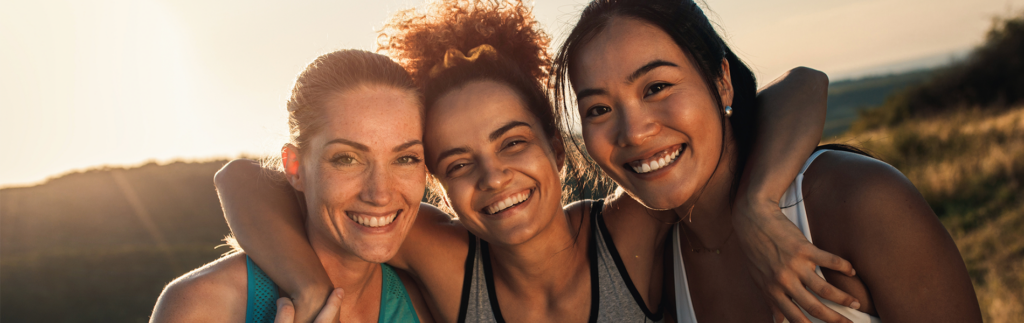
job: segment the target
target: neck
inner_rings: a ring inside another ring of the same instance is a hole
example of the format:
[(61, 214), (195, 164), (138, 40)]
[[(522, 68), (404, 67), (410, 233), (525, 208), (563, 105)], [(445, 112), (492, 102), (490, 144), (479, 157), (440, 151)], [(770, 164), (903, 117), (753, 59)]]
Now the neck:
[(501, 279), (510, 290), (519, 293), (527, 293), (541, 291), (552, 291), (556, 293), (572, 284), (580, 271), (589, 267), (586, 251), (588, 234), (581, 234), (586, 228), (580, 226), (583, 216), (573, 219), (559, 206), (553, 220), (532, 238), (522, 243), (511, 245), (500, 245), (490, 244), (495, 276)]
[[(343, 288), (345, 295), (342, 300), (342, 313), (353, 313), (362, 311), (351, 312), (345, 309), (363, 309), (356, 304), (371, 303), (379, 303), (381, 279), (380, 264), (366, 261), (339, 246), (335, 240), (317, 233), (313, 230), (307, 229), (311, 245), (320, 260), (330, 279), (334, 288)], [(370, 313), (375, 315), (377, 306), (373, 306)]]
[(734, 181), (737, 175), (737, 169), (743, 165), (735, 165), (736, 157), (734, 141), (729, 140), (727, 144), (715, 172), (702, 191), (700, 191), (689, 201), (675, 210), (682, 226), (691, 233), (690, 240), (693, 248), (717, 248), (726, 241), (733, 232), (731, 217), (732, 203), (731, 194)]

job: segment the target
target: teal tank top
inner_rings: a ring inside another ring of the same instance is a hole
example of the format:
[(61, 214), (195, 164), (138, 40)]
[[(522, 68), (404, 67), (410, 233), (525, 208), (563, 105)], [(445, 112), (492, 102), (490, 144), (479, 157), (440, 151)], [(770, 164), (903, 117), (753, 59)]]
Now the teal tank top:
[[(277, 286), (272, 281), (247, 255), (246, 257), (248, 277), (247, 290), (246, 323), (272, 323), (276, 315), (276, 300), (280, 297)], [(382, 274), (382, 285), (379, 318), (377, 322), (412, 322), (419, 323), (412, 301), (400, 279), (391, 267), (385, 264), (381, 264)]]

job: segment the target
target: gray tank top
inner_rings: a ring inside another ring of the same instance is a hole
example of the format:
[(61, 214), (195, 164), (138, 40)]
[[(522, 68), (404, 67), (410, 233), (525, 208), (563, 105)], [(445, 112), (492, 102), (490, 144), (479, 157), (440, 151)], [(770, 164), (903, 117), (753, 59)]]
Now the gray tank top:
[[(650, 312), (629, 276), (601, 216), (603, 200), (592, 202), (590, 227), (591, 233), (587, 250), (590, 267), (591, 285), (591, 308), (588, 322), (663, 322), (663, 310), (659, 303), (657, 313)], [(495, 292), (492, 267), (487, 242), (469, 234), (469, 250), (465, 264), (465, 273), (458, 322), (505, 323)]]

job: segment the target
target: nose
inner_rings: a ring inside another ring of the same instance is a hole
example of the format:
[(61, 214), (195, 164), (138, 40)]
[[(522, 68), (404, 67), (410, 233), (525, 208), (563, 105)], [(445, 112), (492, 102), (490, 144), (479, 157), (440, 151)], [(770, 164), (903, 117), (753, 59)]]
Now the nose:
[(618, 134), (616, 140), (616, 144), (621, 147), (634, 146), (640, 146), (647, 140), (660, 132), (661, 126), (651, 111), (637, 103), (624, 105), (619, 108), (621, 114), (617, 124), (618, 130)]
[(360, 200), (374, 206), (385, 206), (390, 203), (393, 195), (392, 179), (385, 165), (373, 165), (368, 172), (367, 177), (359, 196)]
[(481, 168), (482, 173), (478, 182), (478, 188), (482, 191), (488, 191), (499, 190), (507, 186), (511, 182), (512, 176), (512, 171), (503, 163), (494, 159), (481, 161)]

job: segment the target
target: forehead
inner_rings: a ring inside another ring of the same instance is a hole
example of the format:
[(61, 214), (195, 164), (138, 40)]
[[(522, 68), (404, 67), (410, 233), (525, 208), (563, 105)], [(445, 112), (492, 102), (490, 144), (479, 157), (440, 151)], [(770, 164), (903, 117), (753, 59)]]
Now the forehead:
[(419, 140), (422, 136), (422, 117), (421, 106), (415, 94), (410, 91), (382, 85), (365, 85), (332, 95), (325, 105), (323, 116), (326, 120), (322, 132), (331, 138), (344, 138), (370, 145), (375, 143), (386, 144), (397, 142), (403, 143), (409, 140)]
[(573, 84), (579, 84), (576, 90), (592, 87), (605, 82), (613, 80), (617, 82), (624, 81), (626, 77), (637, 69), (654, 60), (663, 60), (675, 63), (680, 66), (689, 65), (689, 59), (668, 34), (658, 27), (648, 22), (636, 18), (616, 16), (611, 18), (601, 31), (582, 47), (576, 56), (576, 67), (572, 71)]
[(440, 97), (431, 109), (427, 118), (427, 141), (433, 144), (451, 145), (457, 145), (468, 140), (486, 139), (490, 132), (506, 124), (512, 120), (524, 121), (536, 125), (536, 119), (529, 110), (521, 96), (514, 90), (505, 84), (493, 81), (473, 81)]

